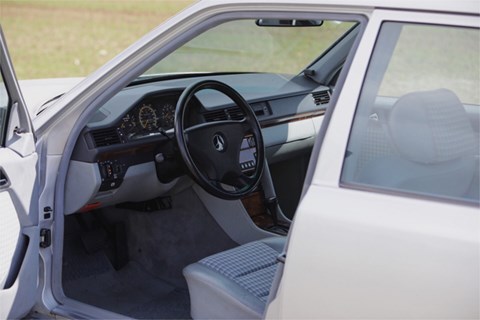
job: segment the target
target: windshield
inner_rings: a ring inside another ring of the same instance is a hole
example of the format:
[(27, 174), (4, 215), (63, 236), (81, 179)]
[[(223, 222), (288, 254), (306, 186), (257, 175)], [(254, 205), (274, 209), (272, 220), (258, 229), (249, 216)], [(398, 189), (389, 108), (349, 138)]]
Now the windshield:
[(325, 21), (319, 26), (259, 26), (257, 20), (237, 20), (228, 22), (208, 30), (185, 44), (148, 70), (143, 76), (170, 73), (190, 73), (194, 72), (207, 73), (260, 72), (293, 75), (297, 75), (314, 61), (353, 26), (354, 22)]

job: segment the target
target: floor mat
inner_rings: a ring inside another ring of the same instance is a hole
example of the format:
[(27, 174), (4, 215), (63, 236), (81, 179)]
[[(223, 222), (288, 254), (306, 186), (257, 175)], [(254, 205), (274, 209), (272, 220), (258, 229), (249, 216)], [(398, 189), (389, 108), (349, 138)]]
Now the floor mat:
[[(81, 241), (80, 240), (79, 231), (65, 236), (64, 247), (63, 267), (62, 272), (63, 281), (68, 281), (85, 278), (93, 275), (106, 273), (112, 269), (112, 265), (106, 255), (101, 251), (89, 254), (86, 253)], [(69, 230), (73, 228), (71, 226)]]
[(238, 245), (229, 238), (207, 211), (198, 197), (190, 188), (172, 197), (172, 209), (150, 212), (143, 212), (111, 207), (104, 210), (104, 214), (114, 223), (120, 221), (126, 224), (129, 254), (130, 259), (139, 262), (149, 273), (178, 287), (187, 287), (182, 272), (184, 267), (214, 253), (220, 252)]
[(154, 299), (149, 302), (135, 308), (129, 311), (128, 315), (135, 318), (144, 319), (151, 319), (153, 315), (157, 315), (156, 318), (160, 317), (163, 319), (191, 319), (189, 311), (190, 307), (189, 294), (187, 289), (175, 289), (166, 296)]
[[(207, 256), (233, 247), (238, 245), (231, 240), (209, 214), (196, 194), (190, 188), (172, 196), (172, 208), (150, 212), (142, 212), (124, 208), (108, 207), (94, 213), (85, 213), (80, 217), (67, 217), (65, 221), (65, 231), (63, 265), (63, 287), (66, 295), (70, 298), (117, 313), (136, 318), (159, 319), (190, 319), (190, 302), (187, 286), (181, 271), (184, 267)], [(117, 271), (110, 262), (114, 260), (108, 246), (114, 241), (106, 242), (102, 247), (102, 237), (94, 237), (86, 243), (99, 242), (98, 246), (85, 245), (86, 233), (101, 227), (107, 228), (120, 223), (126, 227), (126, 244), (122, 249), (128, 252), (129, 263)]]
[(112, 269), (104, 273), (74, 280), (64, 281), (64, 289), (67, 296), (92, 305), (121, 314), (138, 318), (172, 319), (189, 318), (188, 310), (189, 302), (188, 292), (182, 289), (178, 289), (171, 285), (154, 277), (148, 273), (136, 262), (129, 262), (127, 266), (118, 271)]

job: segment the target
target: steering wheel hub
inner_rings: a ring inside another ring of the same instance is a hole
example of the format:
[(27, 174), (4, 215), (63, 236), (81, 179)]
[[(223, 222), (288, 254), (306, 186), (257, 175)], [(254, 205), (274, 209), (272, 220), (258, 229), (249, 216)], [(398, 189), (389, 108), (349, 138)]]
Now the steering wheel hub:
[(218, 132), (219, 133), (215, 133), (213, 137), (213, 142), (215, 149), (219, 152), (225, 152), (227, 147), (227, 143), (226, 139), (222, 133)]

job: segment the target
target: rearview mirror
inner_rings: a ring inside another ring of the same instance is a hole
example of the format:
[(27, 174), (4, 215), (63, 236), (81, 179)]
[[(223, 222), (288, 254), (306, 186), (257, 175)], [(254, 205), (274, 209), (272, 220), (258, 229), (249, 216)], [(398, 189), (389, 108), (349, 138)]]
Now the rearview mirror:
[(317, 27), (322, 25), (323, 24), (323, 20), (308, 20), (288, 19), (259, 19), (255, 21), (258, 26), (267, 27)]

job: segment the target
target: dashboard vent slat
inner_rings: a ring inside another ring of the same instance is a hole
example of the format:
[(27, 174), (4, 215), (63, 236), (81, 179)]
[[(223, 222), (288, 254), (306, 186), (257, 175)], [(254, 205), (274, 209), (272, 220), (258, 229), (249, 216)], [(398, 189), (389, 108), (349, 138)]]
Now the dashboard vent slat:
[(317, 106), (329, 103), (330, 99), (330, 92), (327, 90), (323, 91), (312, 92), (312, 97), (314, 101), (314, 102)]
[(230, 108), (215, 110), (204, 112), (203, 115), (206, 121), (209, 122), (227, 120), (240, 120), (244, 118), (244, 114), (239, 107), (230, 107)]
[(203, 114), (206, 121), (209, 122), (225, 120), (227, 120), (227, 114), (226, 114), (224, 109), (220, 109), (222, 110), (218, 110), (208, 111)]
[(115, 128), (108, 128), (104, 129), (101, 129), (93, 131), (92, 132), (92, 136), (96, 147), (102, 147), (111, 145), (118, 144), (121, 142), (118, 134)]
[(232, 120), (240, 120), (244, 118), (244, 114), (242, 110), (238, 107), (227, 108), (226, 110), (228, 114), (228, 118)]

